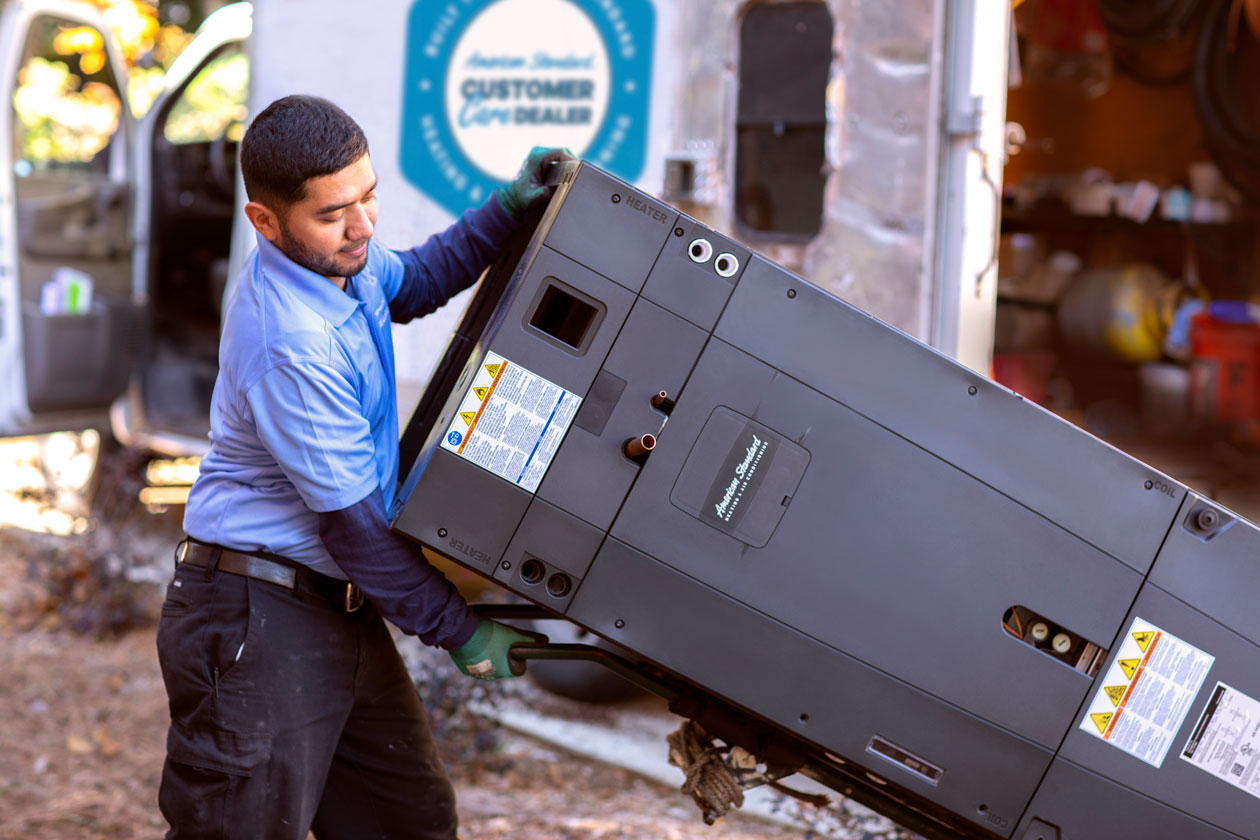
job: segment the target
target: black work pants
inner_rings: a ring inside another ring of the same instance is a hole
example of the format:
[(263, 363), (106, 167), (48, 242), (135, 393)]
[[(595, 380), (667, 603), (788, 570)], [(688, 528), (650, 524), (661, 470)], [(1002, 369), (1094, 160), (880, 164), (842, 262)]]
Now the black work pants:
[(170, 703), (171, 723), (158, 803), (171, 828), (167, 838), (256, 838), (260, 840), (305, 840), (310, 828), (320, 840), (383, 838), (456, 838), (454, 792), (437, 753), (420, 699), (382, 619), (369, 603), (351, 614), (327, 597), (225, 572), (180, 565), (166, 593), (156, 644)]

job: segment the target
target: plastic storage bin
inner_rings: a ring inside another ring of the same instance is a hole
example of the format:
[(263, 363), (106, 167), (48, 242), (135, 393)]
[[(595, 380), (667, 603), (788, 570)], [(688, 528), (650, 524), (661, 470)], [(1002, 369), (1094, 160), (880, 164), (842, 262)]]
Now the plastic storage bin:
[(28, 408), (33, 412), (73, 410), (105, 406), (124, 391), (143, 341), (141, 308), (127, 301), (97, 299), (88, 313), (48, 315), (34, 302), (23, 302), (22, 323)]

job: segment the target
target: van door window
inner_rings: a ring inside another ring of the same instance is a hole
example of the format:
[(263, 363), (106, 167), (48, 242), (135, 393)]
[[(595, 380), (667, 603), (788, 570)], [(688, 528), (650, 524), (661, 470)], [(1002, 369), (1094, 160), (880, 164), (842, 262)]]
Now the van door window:
[(816, 235), (821, 228), (825, 180), (826, 91), (832, 56), (833, 21), (825, 2), (754, 2), (746, 6), (740, 25), (738, 88), (735, 134), (735, 218), (744, 233), (780, 241), (805, 241)]
[(172, 144), (209, 143), (223, 139), (235, 143), (243, 136), (247, 111), (246, 99), (248, 92), (248, 60), (240, 45), (232, 45), (215, 55), (194, 77), (175, 100), (163, 121), (163, 137)]
[(85, 169), (109, 173), (112, 141), (121, 126), (122, 106), (120, 87), (109, 62), (102, 34), (93, 27), (51, 17), (38, 17), (30, 28), (18, 74), (13, 103), (14, 112), (16, 173), (19, 177), (54, 169)]

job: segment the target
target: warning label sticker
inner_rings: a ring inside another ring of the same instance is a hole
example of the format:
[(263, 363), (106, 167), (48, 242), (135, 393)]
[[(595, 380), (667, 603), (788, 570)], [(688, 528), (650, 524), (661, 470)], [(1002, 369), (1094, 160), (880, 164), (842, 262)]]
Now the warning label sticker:
[(1123, 639), (1114, 661), (1099, 681), (1099, 688), (1080, 724), (1080, 729), (1155, 767), (1160, 767), (1214, 661), (1214, 657), (1136, 617)]
[(581, 402), (580, 397), (496, 354), (487, 353), (441, 443), (442, 447), (519, 486), (531, 493), (535, 492), (547, 470)]
[(1260, 799), (1260, 702), (1218, 681), (1181, 755), (1182, 759)]

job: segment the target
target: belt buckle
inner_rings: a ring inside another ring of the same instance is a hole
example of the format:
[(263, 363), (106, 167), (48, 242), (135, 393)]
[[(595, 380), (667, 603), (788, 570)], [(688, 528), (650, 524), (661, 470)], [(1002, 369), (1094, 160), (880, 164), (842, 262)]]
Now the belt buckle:
[(187, 539), (183, 539), (177, 545), (175, 551), (175, 558), (176, 566), (185, 562), (191, 547), (191, 542)]
[(343, 606), (346, 613), (352, 613), (360, 609), (365, 601), (364, 591), (352, 583), (347, 582), (344, 597), (344, 601)]

